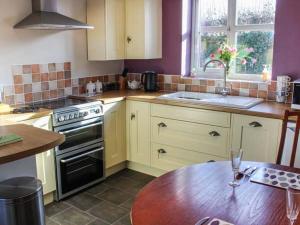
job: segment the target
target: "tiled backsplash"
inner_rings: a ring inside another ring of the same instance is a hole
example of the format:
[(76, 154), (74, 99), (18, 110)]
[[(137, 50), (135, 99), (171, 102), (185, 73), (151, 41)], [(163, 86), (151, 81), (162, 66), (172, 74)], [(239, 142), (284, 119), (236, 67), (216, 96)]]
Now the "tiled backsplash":
[(71, 65), (70, 61), (63, 63), (36, 64), (30, 65), (12, 65), (12, 72), (14, 85), (8, 86), (4, 86), (3, 91), (3, 99), (5, 103), (12, 105), (24, 104), (60, 98), (70, 95), (77, 95), (85, 92), (85, 87), (87, 82), (92, 81), (94, 82), (98, 80), (106, 82), (112, 81), (118, 79), (118, 75), (104, 75), (81, 78), (72, 78)]
[[(217, 87), (222, 87), (224, 81), (219, 79), (207, 80), (209, 79), (201, 79), (188, 77), (184, 77), (176, 75), (164, 75), (160, 74), (158, 77), (158, 86), (161, 91), (183, 91), (216, 93)], [(227, 87), (231, 89), (230, 95), (253, 97), (256, 97), (265, 99), (269, 101), (275, 101), (276, 97), (276, 89), (277, 81), (262, 82), (242, 81), (227, 81)], [(139, 74), (129, 74), (129, 80), (141, 80), (141, 75)], [(289, 93), (288, 102), (291, 102), (293, 84), (291, 82), (291, 89)]]

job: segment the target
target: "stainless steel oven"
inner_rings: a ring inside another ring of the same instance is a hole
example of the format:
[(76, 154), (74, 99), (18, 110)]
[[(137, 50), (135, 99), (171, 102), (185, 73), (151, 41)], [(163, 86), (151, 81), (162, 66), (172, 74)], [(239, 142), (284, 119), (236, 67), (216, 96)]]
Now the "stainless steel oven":
[(65, 135), (65, 142), (55, 148), (56, 154), (58, 155), (66, 153), (74, 150), (80, 148), (103, 141), (103, 117), (99, 117), (95, 118), (81, 121), (76, 123), (69, 124), (58, 127), (55, 128), (54, 131)]
[(58, 193), (59, 199), (62, 199), (98, 182), (104, 179), (105, 175), (104, 151), (104, 147), (102, 143), (98, 143), (88, 146), (84, 147), (74, 151), (59, 155), (56, 159), (58, 178), (57, 176), (57, 181)]
[(55, 148), (56, 177), (57, 181), (57, 187), (56, 200), (60, 200), (105, 179), (105, 168), (103, 136), (103, 113), (102, 104), (98, 102), (92, 102), (84, 104), (54, 110), (52, 118), (53, 126), (54, 131), (65, 135), (65, 142)]

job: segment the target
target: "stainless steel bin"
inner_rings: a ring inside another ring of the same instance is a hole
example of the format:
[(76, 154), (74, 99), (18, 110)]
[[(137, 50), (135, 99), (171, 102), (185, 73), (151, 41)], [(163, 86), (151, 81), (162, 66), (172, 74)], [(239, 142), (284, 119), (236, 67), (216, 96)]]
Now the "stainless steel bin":
[(17, 177), (0, 182), (0, 225), (45, 225), (44, 207), (43, 200), (42, 182), (32, 177)]

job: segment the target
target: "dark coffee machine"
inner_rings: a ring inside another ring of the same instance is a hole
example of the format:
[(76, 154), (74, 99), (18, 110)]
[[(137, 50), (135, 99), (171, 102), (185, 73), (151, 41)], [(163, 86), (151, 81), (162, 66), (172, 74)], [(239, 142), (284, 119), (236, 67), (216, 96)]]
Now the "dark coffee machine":
[(151, 71), (147, 71), (142, 74), (142, 76), (141, 81), (144, 87), (144, 90), (147, 92), (154, 92), (158, 90), (157, 83), (158, 76), (156, 72)]

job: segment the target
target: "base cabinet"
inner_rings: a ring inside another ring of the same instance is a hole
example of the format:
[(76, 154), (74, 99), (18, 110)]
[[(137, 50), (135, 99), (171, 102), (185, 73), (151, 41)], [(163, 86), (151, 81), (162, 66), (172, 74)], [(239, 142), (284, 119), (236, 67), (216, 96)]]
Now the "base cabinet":
[(126, 128), (125, 117), (126, 109), (125, 102), (119, 102), (115, 103), (104, 105), (104, 132), (105, 152), (106, 168), (109, 168), (125, 161), (126, 161)]
[(244, 152), (243, 160), (255, 161), (264, 162), (275, 163), (280, 139), (282, 122), (281, 120), (265, 118), (232, 114), (232, 148), (237, 149), (241, 148)]
[[(45, 195), (50, 193), (56, 190), (56, 181), (55, 168), (54, 149), (50, 149), (50, 150), (44, 152), (36, 155), (36, 160), (37, 178), (42, 181), (43, 189), (43, 194)], [(23, 123), (36, 127), (47, 130), (51, 130), (51, 123), (50, 116), (46, 116), (41, 118), (24, 121)]]
[(127, 101), (127, 107), (126, 111), (127, 119), (126, 117), (127, 125), (127, 144), (128, 160), (139, 163), (145, 165), (150, 166), (150, 103), (134, 101)]

